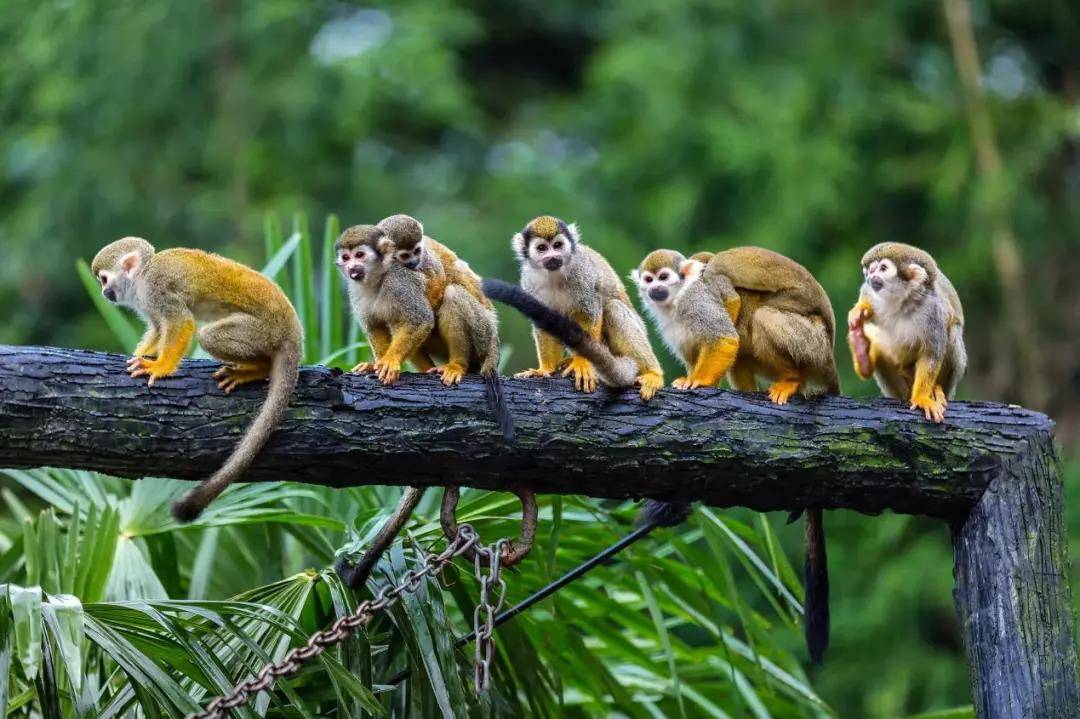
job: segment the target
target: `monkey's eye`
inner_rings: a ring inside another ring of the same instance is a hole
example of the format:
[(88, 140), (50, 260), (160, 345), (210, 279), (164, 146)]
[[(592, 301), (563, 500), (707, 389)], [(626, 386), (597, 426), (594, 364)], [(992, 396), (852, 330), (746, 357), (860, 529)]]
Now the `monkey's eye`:
[(100, 282), (103, 286), (107, 284), (107, 280), (108, 280), (107, 276), (103, 273), (101, 274), (100, 274), (98, 278)]
[(348, 261), (349, 259), (349, 254), (347, 253), (342, 253), (340, 257), (340, 261), (344, 263)]
[(546, 252), (548, 248), (547, 244), (541, 243), (536, 246), (536, 250), (541, 253)]
[(555, 241), (552, 245), (553, 248), (557, 250), (561, 249), (563, 246), (563, 242), (561, 241)]
[(646, 275), (642, 277), (644, 284), (649, 284), (653, 281), (653, 277), (650, 275)]
[(660, 281), (667, 282), (670, 278), (670, 274), (666, 271), (662, 271), (664, 272), (659, 273), (658, 278)]
[(420, 256), (422, 249), (423, 248), (418, 247), (414, 250), (413, 255), (418, 256)]

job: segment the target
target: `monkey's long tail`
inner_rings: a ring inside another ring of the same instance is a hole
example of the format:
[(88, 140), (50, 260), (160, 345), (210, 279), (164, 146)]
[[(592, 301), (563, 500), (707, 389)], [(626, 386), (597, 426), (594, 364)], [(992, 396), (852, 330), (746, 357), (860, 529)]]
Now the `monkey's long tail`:
[(189, 522), (197, 518), (206, 507), (227, 487), (249, 467), (282, 420), (298, 379), (301, 354), (300, 344), (296, 343), (283, 348), (272, 360), (269, 385), (267, 396), (261, 408), (232, 453), (218, 471), (198, 485), (173, 505), (172, 514), (178, 521)]
[(486, 296), (515, 308), (529, 319), (538, 329), (553, 336), (582, 356), (592, 362), (604, 383), (613, 387), (627, 387), (632, 385), (636, 378), (636, 364), (632, 358), (615, 356), (602, 344), (593, 339), (576, 323), (565, 315), (549, 307), (518, 286), (495, 279), (485, 278), (483, 282), (483, 290)]
[(356, 590), (362, 587), (380, 558), (390, 546), (404, 527), (424, 494), (425, 488), (419, 487), (407, 487), (393, 513), (386, 521), (375, 536), (370, 545), (356, 564), (351, 564), (341, 556), (335, 561), (334, 570), (346, 585)]
[(490, 313), (492, 317), (491, 333), (476, 333), (474, 328), (474, 345), (478, 349), (487, 345), (480, 369), (480, 373), (484, 380), (486, 397), (490, 408), (495, 417), (502, 435), (507, 442), (511, 444), (515, 441), (513, 418), (508, 409), (502, 390), (502, 385), (498, 370), (500, 354), (500, 346), (497, 328), (497, 321), (493, 308), (481, 308), (482, 312)]
[(821, 509), (810, 509), (806, 511), (804, 549), (805, 553), (804, 576), (804, 636), (811, 659), (815, 663), (821, 663), (829, 642), (830, 623), (829, 600), (829, 586), (825, 535), (823, 525), (823, 514)]

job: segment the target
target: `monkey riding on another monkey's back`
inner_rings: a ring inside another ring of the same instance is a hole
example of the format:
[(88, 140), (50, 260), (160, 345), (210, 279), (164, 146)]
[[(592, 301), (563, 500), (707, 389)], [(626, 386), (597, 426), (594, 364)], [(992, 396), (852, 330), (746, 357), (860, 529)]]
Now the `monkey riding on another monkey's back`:
[(132, 377), (147, 377), (149, 386), (177, 371), (195, 332), (197, 322), (205, 323), (198, 331), (199, 343), (209, 354), (226, 364), (213, 375), (227, 394), (240, 385), (270, 378), (265, 402), (229, 458), (218, 471), (173, 505), (173, 515), (181, 521), (191, 521), (250, 465), (282, 419), (298, 377), (298, 368), (302, 355), (302, 328), (293, 306), (278, 286), (257, 271), (220, 256), (194, 249), (174, 248), (158, 252), (144, 239), (129, 236), (107, 245), (95, 257), (90, 267), (108, 301), (135, 309), (147, 322), (147, 329), (127, 367)]
[[(794, 393), (812, 384), (830, 394), (840, 393), (833, 352), (835, 320), (826, 292), (807, 269), (783, 255), (757, 247), (740, 247), (717, 253), (699, 253), (688, 259), (676, 251), (658, 250), (649, 254), (631, 275), (644, 304), (673, 353), (683, 361), (688, 374), (672, 382), (675, 388), (685, 390), (715, 387), (726, 376), (737, 391), (756, 391), (758, 376), (770, 380), (769, 397), (776, 404), (786, 404)], [(827, 559), (821, 509), (807, 509), (805, 537), (805, 635), (811, 659), (820, 662), (828, 643), (829, 625)]]
[(963, 337), (964, 317), (960, 299), (953, 286), (929, 253), (907, 244), (888, 242), (875, 245), (861, 258), (864, 279), (859, 298), (848, 317), (848, 338), (856, 372), (864, 379), (874, 376), (884, 396), (909, 401), (911, 409), (921, 410), (927, 419), (939, 423), (943, 422), (947, 405), (965, 372), (967, 359)]

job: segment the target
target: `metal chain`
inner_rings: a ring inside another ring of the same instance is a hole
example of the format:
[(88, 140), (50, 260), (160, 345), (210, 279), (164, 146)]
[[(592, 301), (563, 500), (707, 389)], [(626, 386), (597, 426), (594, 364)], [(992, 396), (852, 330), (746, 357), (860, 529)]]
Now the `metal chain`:
[[(305, 646), (293, 648), (280, 662), (265, 665), (254, 677), (239, 684), (231, 693), (216, 698), (208, 704), (204, 710), (188, 715), (187, 719), (224, 719), (228, 710), (246, 704), (259, 692), (270, 688), (278, 678), (292, 676), (299, 671), (303, 663), (317, 657), (327, 649), (344, 641), (358, 628), (367, 624), (374, 614), (391, 606), (405, 593), (417, 591), (426, 577), (438, 575), (455, 558), (469, 551), (480, 540), (472, 525), (462, 523), (456, 536), (439, 555), (425, 555), (423, 568), (407, 571), (398, 585), (383, 587), (376, 596), (357, 605), (353, 613), (339, 618), (329, 627), (311, 636)], [(498, 562), (493, 574), (498, 578)]]
[[(496, 541), (488, 547), (479, 547), (474, 552), (474, 565), (475, 575), (480, 585), (480, 599), (474, 610), (475, 657), (474, 674), (475, 689), (477, 693), (486, 691), (490, 683), (491, 665), (494, 654), (494, 642), (493, 637), (496, 616), (503, 606), (507, 587), (501, 575), (502, 567), (501, 559), (504, 553), (512, 550), (510, 541), (504, 538)], [(493, 604), (491, 597), (492, 588), (497, 589), (497, 595)], [(485, 575), (485, 563), (488, 567)]]

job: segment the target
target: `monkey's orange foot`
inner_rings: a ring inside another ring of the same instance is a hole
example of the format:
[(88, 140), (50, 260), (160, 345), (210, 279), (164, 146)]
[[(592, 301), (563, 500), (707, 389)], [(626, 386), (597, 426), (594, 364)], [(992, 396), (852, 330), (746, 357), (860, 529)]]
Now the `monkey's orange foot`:
[(466, 368), (459, 363), (448, 362), (447, 364), (434, 367), (428, 370), (428, 373), (441, 375), (444, 385), (449, 386), (453, 386), (459, 384), (466, 372)]
[(937, 423), (942, 423), (944, 419), (946, 407), (946, 403), (938, 400), (936, 397), (929, 395), (923, 396), (912, 396), (911, 401), (910, 408), (922, 410), (927, 420), (931, 420)]
[(241, 385), (266, 379), (269, 376), (267, 371), (262, 369), (243, 369), (227, 366), (223, 366), (213, 374), (213, 378), (219, 380), (218, 387), (227, 394), (231, 392)]
[(566, 368), (562, 371), (562, 377), (573, 375), (575, 390), (591, 393), (595, 391), (597, 387), (598, 379), (596, 372), (590, 361), (583, 357), (579, 356), (574, 356), (567, 364)]
[(524, 379), (542, 377), (550, 377), (553, 373), (554, 370), (545, 370), (540, 368), (536, 368), (519, 372), (512, 375), (516, 378), (520, 378)]
[(689, 390), (698, 388), (702, 386), (701, 383), (691, 378), (691, 377), (684, 376), (676, 379), (672, 382), (672, 387), (682, 390)]
[(352, 373), (365, 373), (377, 371), (376, 363), (370, 362), (361, 362), (349, 371)]
[(768, 393), (771, 401), (779, 405), (786, 404), (792, 395), (798, 390), (800, 383), (798, 380), (779, 380), (770, 386)]
[(385, 385), (389, 385), (397, 381), (400, 376), (401, 366), (400, 362), (392, 362), (381, 360), (375, 364), (375, 368), (379, 381)]
[(943, 389), (940, 385), (935, 385), (934, 392), (934, 399), (943, 405), (947, 407), (948, 403), (947, 397)]
[(136, 378), (145, 376), (148, 377), (148, 386), (153, 386), (158, 379), (169, 376), (176, 371), (176, 366), (170, 366), (158, 360), (150, 360), (143, 358), (133, 358), (133, 362), (129, 366), (128, 370), (132, 378)]
[(660, 374), (653, 372), (647, 372), (638, 376), (635, 381), (635, 384), (640, 387), (640, 395), (643, 401), (649, 401), (663, 385), (663, 379)]

